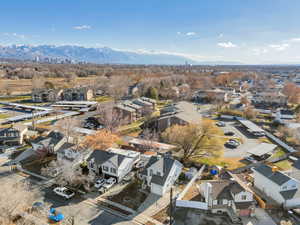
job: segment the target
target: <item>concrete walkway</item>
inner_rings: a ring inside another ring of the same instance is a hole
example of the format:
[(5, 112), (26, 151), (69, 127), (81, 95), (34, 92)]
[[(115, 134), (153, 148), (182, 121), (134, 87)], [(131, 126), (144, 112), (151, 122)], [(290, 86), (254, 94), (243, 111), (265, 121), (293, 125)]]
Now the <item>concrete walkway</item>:
[(243, 218), (243, 224), (246, 225), (250, 224), (257, 225), (276, 225), (276, 224), (270, 216), (266, 213), (264, 209), (258, 208), (256, 208), (255, 211), (255, 217), (253, 218)]

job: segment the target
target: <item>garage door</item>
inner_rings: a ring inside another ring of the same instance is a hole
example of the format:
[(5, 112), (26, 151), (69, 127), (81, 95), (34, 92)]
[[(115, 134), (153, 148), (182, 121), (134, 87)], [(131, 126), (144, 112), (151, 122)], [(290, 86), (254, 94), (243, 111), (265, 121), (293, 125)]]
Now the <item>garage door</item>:
[(152, 183), (151, 186), (151, 192), (153, 193), (161, 196), (163, 194), (162, 191), (162, 187), (159, 185)]

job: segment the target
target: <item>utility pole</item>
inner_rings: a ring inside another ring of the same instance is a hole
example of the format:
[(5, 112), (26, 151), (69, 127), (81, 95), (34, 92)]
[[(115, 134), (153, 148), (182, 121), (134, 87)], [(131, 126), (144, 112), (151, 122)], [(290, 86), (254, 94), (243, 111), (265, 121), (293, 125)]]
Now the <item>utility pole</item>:
[(36, 127), (35, 118), (35, 111), (33, 108), (32, 113), (32, 125), (34, 132)]
[(173, 187), (171, 187), (170, 194), (170, 220), (169, 225), (172, 225), (173, 221)]

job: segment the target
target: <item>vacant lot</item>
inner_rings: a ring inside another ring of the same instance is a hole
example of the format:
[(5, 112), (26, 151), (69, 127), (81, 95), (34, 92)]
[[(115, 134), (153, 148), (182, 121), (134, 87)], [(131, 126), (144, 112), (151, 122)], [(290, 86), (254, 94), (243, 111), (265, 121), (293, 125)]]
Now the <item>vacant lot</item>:
[(122, 191), (115, 195), (111, 196), (108, 197), (109, 200), (119, 203), (130, 208), (134, 210), (137, 210), (140, 205), (144, 202), (147, 196), (146, 194), (140, 191), (141, 187), (136, 180), (125, 187)]
[[(9, 93), (12, 95), (28, 94), (31, 93), (32, 85), (31, 79), (22, 79), (16, 80), (2, 79), (1, 78), (0, 83), (2, 86), (7, 88)], [(90, 85), (94, 83), (96, 76), (89, 76), (91, 77), (83, 78), (77, 78), (75, 82), (75, 85)], [(54, 84), (56, 88), (63, 87), (67, 85), (68, 85), (64, 78), (50, 78), (45, 80), (50, 82)]]

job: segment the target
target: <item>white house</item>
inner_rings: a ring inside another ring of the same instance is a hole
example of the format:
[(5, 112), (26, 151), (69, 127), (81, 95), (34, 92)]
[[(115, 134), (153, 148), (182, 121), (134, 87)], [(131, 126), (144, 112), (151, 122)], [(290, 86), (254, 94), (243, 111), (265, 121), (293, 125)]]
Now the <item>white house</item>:
[(78, 151), (77, 152), (76, 145), (74, 144), (65, 142), (59, 149), (58, 149), (56, 153), (57, 157), (57, 160), (62, 162), (66, 160), (67, 160), (74, 163), (76, 162), (79, 163), (83, 161), (83, 154)]
[(254, 173), (253, 172), (254, 182), (254, 187), (258, 189), (266, 195), (272, 199), (280, 205), (287, 207), (300, 207), (300, 192), (299, 190), (300, 184), (299, 180), (292, 177), (283, 172), (279, 171), (274, 167), (274, 169), (266, 165), (262, 165), (252, 169)]
[(254, 205), (253, 193), (250, 190), (243, 187), (237, 182), (233, 180), (214, 180), (205, 182), (200, 185), (200, 191), (202, 195), (205, 199), (205, 201), (208, 205), (208, 209), (213, 213), (227, 213), (233, 216), (251, 216), (253, 213), (255, 208)]
[(141, 172), (140, 177), (144, 182), (145, 186), (150, 188), (151, 192), (158, 195), (162, 196), (163, 195), (170, 190), (172, 186), (178, 178), (182, 170), (182, 164), (178, 161), (171, 158), (169, 158), (158, 156), (152, 156), (147, 163), (143, 171)]
[(96, 150), (92, 152), (88, 159), (88, 166), (89, 170), (99, 175), (103, 175), (105, 177), (115, 177), (119, 183), (132, 169), (134, 165), (140, 160), (140, 153), (138, 152), (127, 150), (110, 148), (105, 151), (101, 150)]
[(65, 143), (66, 143), (67, 138), (61, 133), (60, 132), (52, 131), (45, 137), (40, 136), (38, 138), (31, 142), (31, 144), (33, 148), (33, 150), (43, 152), (55, 152)]

